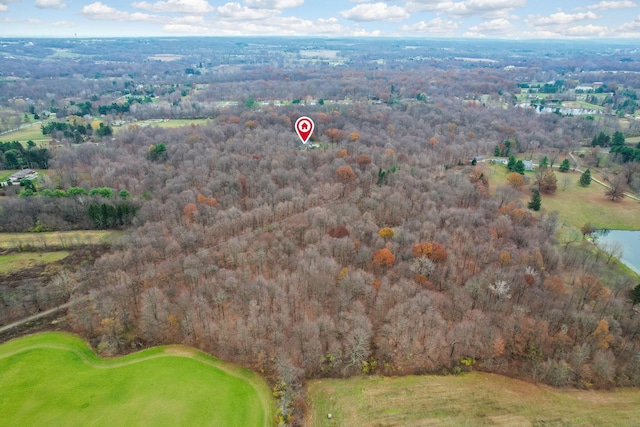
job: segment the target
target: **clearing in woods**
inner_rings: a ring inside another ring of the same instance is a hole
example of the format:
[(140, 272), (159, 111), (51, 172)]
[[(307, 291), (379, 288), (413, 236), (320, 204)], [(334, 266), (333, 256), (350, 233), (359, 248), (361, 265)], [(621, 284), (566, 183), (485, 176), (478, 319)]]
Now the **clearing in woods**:
[(129, 426), (138, 425), (161, 426), (272, 426), (274, 417), (274, 404), (268, 385), (255, 373), (221, 361), (192, 348), (184, 346), (166, 346), (156, 347), (113, 359), (99, 358), (79, 337), (64, 333), (42, 333), (19, 338), (0, 345), (0, 424), (10, 426), (36, 426), (57, 425), (80, 426)]
[(21, 250), (25, 248), (31, 248), (42, 249), (54, 247), (65, 248), (77, 246), (107, 244), (123, 234), (124, 233), (119, 231), (91, 230), (81, 230), (77, 231), (53, 232), (29, 233), (0, 233), (0, 249), (16, 249)]
[[(585, 223), (590, 222), (595, 228), (602, 229), (633, 230), (640, 230), (640, 203), (625, 197), (615, 202), (611, 201), (605, 194), (605, 188), (593, 181), (588, 187), (581, 187), (578, 182), (582, 173), (572, 171), (563, 173), (555, 169), (558, 187), (555, 194), (550, 195), (542, 194), (542, 209), (547, 212), (558, 211), (561, 223), (580, 229)], [(495, 164), (491, 165), (487, 164), (484, 169), (487, 173), (490, 183), (490, 190), (494, 195), (497, 186), (507, 186), (507, 177), (510, 172), (504, 166)], [(525, 185), (522, 190), (520, 199), (525, 208), (531, 197), (530, 185)], [(532, 183), (535, 178), (534, 172), (526, 172), (525, 176)]]
[(497, 375), (480, 373), (469, 373), (456, 376), (364, 377), (349, 379), (326, 379), (310, 381), (307, 386), (309, 407), (307, 423), (308, 427), (337, 426), (478, 426), (588, 425), (627, 426), (636, 425), (640, 416), (640, 389), (619, 389), (612, 391), (589, 391), (569, 389), (555, 389)]
[(10, 274), (15, 272), (33, 267), (37, 265), (47, 264), (61, 260), (65, 258), (69, 255), (69, 251), (54, 251), (52, 252), (22, 252), (0, 255), (0, 274)]

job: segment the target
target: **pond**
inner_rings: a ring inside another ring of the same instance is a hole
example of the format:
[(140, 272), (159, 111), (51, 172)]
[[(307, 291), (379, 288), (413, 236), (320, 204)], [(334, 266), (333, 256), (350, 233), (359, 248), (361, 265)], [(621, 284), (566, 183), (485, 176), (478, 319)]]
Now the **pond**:
[(603, 245), (619, 244), (622, 249), (622, 255), (619, 259), (627, 266), (640, 275), (640, 231), (618, 230), (602, 230), (597, 233), (597, 244), (602, 247)]

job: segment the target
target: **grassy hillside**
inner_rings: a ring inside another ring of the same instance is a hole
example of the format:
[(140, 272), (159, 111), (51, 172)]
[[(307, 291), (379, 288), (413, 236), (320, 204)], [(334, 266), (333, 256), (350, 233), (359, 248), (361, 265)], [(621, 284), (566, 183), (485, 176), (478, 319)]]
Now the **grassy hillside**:
[(13, 253), (5, 255), (0, 255), (0, 274), (9, 274), (38, 265), (52, 263), (66, 258), (70, 253), (66, 251), (56, 251), (52, 252), (25, 252)]
[(78, 231), (56, 232), (28, 233), (0, 233), (0, 248), (20, 249), (27, 247), (41, 248), (52, 247), (67, 247), (94, 244), (109, 243), (122, 234), (122, 232), (115, 231), (95, 230), (82, 230)]
[[(640, 203), (626, 198), (613, 202), (605, 196), (605, 188), (595, 182), (585, 188), (577, 184), (581, 174), (577, 172), (556, 173), (558, 188), (555, 194), (551, 195), (542, 194), (542, 208), (548, 212), (558, 211), (560, 218), (564, 224), (579, 228), (587, 222), (591, 222), (595, 228), (640, 230)], [(487, 165), (486, 169), (490, 180), (491, 191), (495, 192), (496, 186), (507, 185), (506, 179), (509, 173), (503, 165)], [(525, 205), (529, 202), (531, 195), (526, 185), (522, 191), (520, 199)], [(528, 172), (524, 175), (533, 182), (534, 172)], [(563, 181), (566, 176), (569, 180), (565, 187)]]
[(189, 347), (179, 346), (157, 347), (115, 359), (100, 359), (81, 339), (69, 334), (48, 333), (33, 335), (11, 341), (0, 346), (0, 424), (18, 426), (64, 425), (69, 426), (132, 426), (136, 425), (163, 426), (269, 426), (273, 420), (273, 405), (268, 387), (261, 378), (249, 371), (227, 364)]
[(9, 141), (18, 141), (24, 143), (29, 140), (31, 140), (35, 142), (37, 146), (41, 146), (48, 149), (50, 138), (42, 134), (41, 125), (42, 123), (38, 122), (26, 127), (1, 135), (0, 136), (0, 141), (8, 142)]
[[(619, 389), (615, 391), (595, 391), (561, 390), (490, 374), (473, 373), (457, 376), (368, 377), (343, 380), (334, 379), (311, 381), (308, 386), (308, 397), (310, 406), (308, 427), (337, 426), (476, 426), (589, 425), (624, 426), (636, 425), (640, 412), (640, 391), (633, 389)], [(328, 412), (332, 414), (331, 420), (327, 416)]]

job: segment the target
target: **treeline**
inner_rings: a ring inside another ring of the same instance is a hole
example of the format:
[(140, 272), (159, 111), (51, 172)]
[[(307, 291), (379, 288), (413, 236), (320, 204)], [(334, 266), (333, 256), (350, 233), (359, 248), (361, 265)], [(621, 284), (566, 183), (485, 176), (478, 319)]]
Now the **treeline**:
[(127, 97), (124, 102), (112, 103), (109, 105), (100, 105), (97, 110), (100, 115), (129, 113), (131, 105), (135, 103), (140, 104), (151, 103), (152, 99), (148, 96), (143, 97), (145, 98), (137, 97)]
[(58, 132), (61, 132), (64, 138), (72, 139), (76, 144), (84, 141), (88, 137), (95, 135), (100, 138), (106, 136), (112, 135), (113, 132), (112, 127), (101, 122), (96, 129), (93, 129), (91, 125), (85, 125), (77, 122), (71, 123), (50, 121), (45, 124), (41, 125), (41, 128), (43, 135), (53, 135)]
[(619, 146), (613, 146), (610, 151), (610, 153), (618, 155), (616, 158), (619, 158), (622, 163), (632, 162), (640, 162), (640, 142), (637, 147)]
[(611, 147), (609, 151), (612, 155), (612, 158), (620, 163), (635, 162), (640, 162), (640, 143), (638, 143), (636, 147), (631, 147), (626, 145), (626, 140), (624, 134), (620, 131), (616, 131), (612, 136), (602, 131), (599, 134), (593, 137), (591, 145), (594, 147), (598, 146), (603, 147)]
[(37, 148), (32, 141), (26, 149), (20, 142), (16, 141), (10, 142), (0, 142), (0, 168), (9, 170), (26, 168), (41, 169), (48, 169), (51, 154), (47, 148)]
[(116, 194), (112, 188), (106, 187), (95, 188), (88, 190), (81, 187), (71, 187), (66, 190), (45, 188), (37, 189), (33, 181), (27, 181), (27, 185), (18, 188), (23, 188), (18, 195), (22, 197), (16, 198), (6, 193), (11, 191), (11, 186), (4, 190), (0, 205), (6, 210), (0, 218), (0, 231), (7, 232), (24, 232), (36, 230), (57, 231), (62, 231), (84, 229), (104, 229), (119, 228), (130, 225), (134, 219), (138, 210), (138, 204), (132, 200), (130, 193), (126, 190), (121, 190)]

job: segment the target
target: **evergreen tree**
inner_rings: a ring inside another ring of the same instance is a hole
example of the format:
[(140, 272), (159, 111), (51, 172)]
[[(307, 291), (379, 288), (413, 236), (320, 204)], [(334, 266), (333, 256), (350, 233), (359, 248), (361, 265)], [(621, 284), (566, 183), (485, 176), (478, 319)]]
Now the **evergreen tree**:
[(640, 303), (640, 284), (639, 284), (630, 291), (630, 298), (633, 305)]
[(624, 146), (625, 144), (625, 137), (623, 133), (619, 131), (617, 131), (613, 134), (612, 141), (612, 145), (615, 146)]
[(559, 171), (561, 172), (565, 172), (569, 171), (570, 167), (570, 164), (568, 159), (564, 159), (560, 165), (559, 167)]
[(549, 165), (549, 160), (547, 156), (544, 156), (540, 162), (540, 168), (547, 168)]
[(591, 173), (589, 169), (587, 169), (581, 176), (579, 181), (580, 185), (585, 186), (585, 187), (591, 184)]
[(603, 132), (605, 131), (601, 131), (598, 135), (593, 138), (591, 145), (595, 147), (599, 145), (599, 146), (604, 147), (609, 146), (611, 141), (611, 137), (608, 135)]
[(537, 190), (533, 190), (533, 193), (530, 201), (528, 204), (528, 208), (533, 210), (535, 211), (539, 211), (541, 207), (541, 199), (540, 192)]
[(522, 160), (517, 160), (513, 168), (513, 171), (522, 174), (520, 175), (524, 175), (525, 168)]
[(511, 155), (513, 156), (510, 156), (507, 165), (507, 169), (513, 172), (516, 162), (515, 156)]

